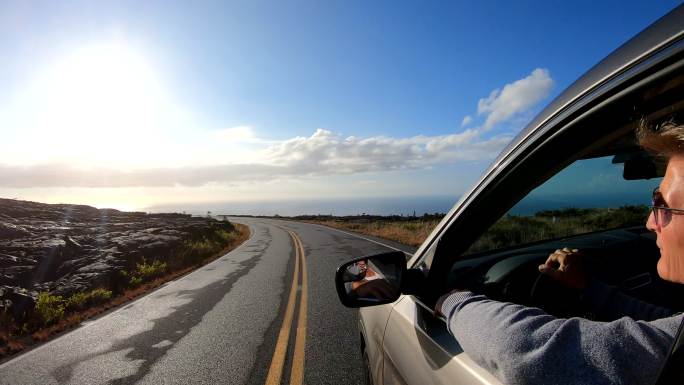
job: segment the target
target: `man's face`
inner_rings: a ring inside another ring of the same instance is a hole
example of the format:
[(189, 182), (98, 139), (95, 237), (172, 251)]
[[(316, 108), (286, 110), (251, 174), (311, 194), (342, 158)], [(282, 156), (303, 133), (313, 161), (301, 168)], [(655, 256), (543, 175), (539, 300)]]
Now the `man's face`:
[[(652, 211), (647, 220), (647, 228), (657, 234), (657, 243), (661, 255), (657, 265), (657, 270), (660, 277), (671, 282), (684, 283), (684, 216), (674, 213), (669, 223), (664, 224), (662, 218), (657, 225)], [(660, 185), (660, 191), (664, 201), (669, 208), (684, 209), (684, 156), (676, 155), (669, 160), (665, 175)]]
[(359, 261), (358, 263), (357, 261), (358, 270), (359, 268), (359, 273), (362, 274), (366, 272), (367, 268), (365, 261)]

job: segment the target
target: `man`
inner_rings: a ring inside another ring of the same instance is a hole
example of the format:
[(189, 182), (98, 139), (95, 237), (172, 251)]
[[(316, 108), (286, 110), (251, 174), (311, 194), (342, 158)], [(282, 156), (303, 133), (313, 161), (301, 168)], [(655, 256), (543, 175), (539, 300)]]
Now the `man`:
[(349, 267), (343, 272), (343, 281), (347, 287), (347, 291), (351, 290), (351, 282), (355, 281), (362, 280), (365, 275), (365, 269), (366, 261), (360, 261)]
[[(361, 260), (355, 263), (359, 273), (358, 278), (354, 280), (356, 282), (353, 282), (351, 288), (355, 289), (359, 286), (360, 282), (364, 282), (365, 278), (366, 278), (368, 269), (367, 264), (367, 260)], [(371, 268), (370, 274), (374, 276), (373, 271)]]
[(381, 301), (396, 296), (397, 287), (391, 285), (383, 275), (377, 272), (368, 264), (367, 260), (362, 260), (356, 263), (360, 273), (363, 278), (351, 283), (351, 289), (355, 295), (357, 297), (361, 299)]
[(382, 278), (381, 276), (376, 273), (374, 269), (370, 268), (369, 267), (366, 260), (361, 260), (356, 263), (359, 270), (359, 273), (362, 278), (352, 283), (352, 289), (354, 290), (370, 281)]
[[(581, 263), (582, 257), (578, 250), (565, 248), (552, 253), (538, 270), (571, 287), (585, 290), (594, 308), (625, 316), (611, 322), (598, 322), (580, 318), (558, 319), (539, 309), (495, 301), (468, 291), (455, 291), (441, 297), (436, 304), (436, 311), (447, 316), (447, 327), (468, 355), (506, 384), (651, 384), (655, 382), (684, 316), (627, 296), (586, 277)], [(684, 214), (684, 192), (684, 126), (668, 123), (652, 129), (643, 123), (637, 131), (638, 142), (645, 148), (668, 158), (666, 173), (658, 189), (653, 195), (654, 206), (645, 226), (656, 233), (660, 256), (657, 267), (658, 274), (665, 280), (684, 284)]]

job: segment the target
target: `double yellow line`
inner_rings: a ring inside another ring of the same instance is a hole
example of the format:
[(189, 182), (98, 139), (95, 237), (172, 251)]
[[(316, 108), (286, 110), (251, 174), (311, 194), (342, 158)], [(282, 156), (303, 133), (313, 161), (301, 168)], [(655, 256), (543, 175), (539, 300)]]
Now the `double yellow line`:
[(299, 282), (299, 272), (301, 264), (301, 290), (299, 310), (297, 321), (296, 335), (290, 375), (290, 385), (298, 385), (303, 384), (306, 336), (307, 312), (307, 272), (306, 259), (302, 243), (298, 236), (295, 232), (288, 230), (294, 244), (296, 253), (293, 279), (285, 314), (274, 351), (273, 356), (266, 380), (266, 385), (280, 385), (284, 365), (286, 358), (288, 345), (293, 319)]

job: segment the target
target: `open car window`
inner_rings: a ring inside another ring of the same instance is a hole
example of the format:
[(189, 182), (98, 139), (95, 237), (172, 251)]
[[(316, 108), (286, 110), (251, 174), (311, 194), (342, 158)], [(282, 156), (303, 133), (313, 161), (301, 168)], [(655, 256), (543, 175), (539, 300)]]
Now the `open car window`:
[[(592, 277), (636, 299), (667, 308), (681, 310), (681, 288), (664, 281), (658, 277), (656, 267), (659, 256), (654, 234), (646, 229), (645, 224), (650, 211), (650, 198), (652, 190), (659, 185), (661, 179), (655, 171), (646, 172), (630, 169), (633, 165), (625, 161), (635, 157), (622, 154), (604, 154), (597, 157), (577, 160), (530, 192), (487, 229), (451, 267), (447, 280), (447, 287), (465, 287), (485, 294), (494, 299), (539, 307), (556, 316), (601, 319), (583, 308), (579, 294), (566, 289), (561, 285), (542, 281), (538, 268), (555, 249), (566, 247), (580, 249), (586, 253), (586, 263)], [(634, 178), (641, 173), (644, 179)]]
[(625, 163), (619, 163), (624, 157), (612, 155), (589, 159), (579, 159), (535, 189), (521, 200), (496, 222), (474, 242), (463, 256), (484, 252), (581, 234), (626, 227), (643, 226), (649, 213), (650, 193), (660, 183), (661, 177), (632, 180), (624, 179)]

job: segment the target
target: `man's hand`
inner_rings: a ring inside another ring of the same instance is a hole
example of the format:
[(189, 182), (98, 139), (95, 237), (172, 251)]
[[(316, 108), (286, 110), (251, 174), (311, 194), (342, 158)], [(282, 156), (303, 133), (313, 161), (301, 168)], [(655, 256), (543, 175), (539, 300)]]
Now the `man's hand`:
[(557, 281), (569, 287), (577, 289), (585, 289), (588, 283), (588, 278), (584, 266), (584, 254), (577, 249), (571, 249), (565, 248), (556, 250), (554, 253), (550, 254), (546, 262), (539, 266), (539, 271), (551, 277)]

